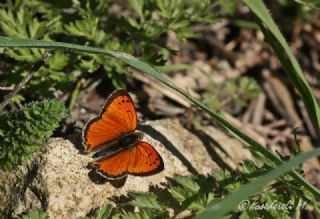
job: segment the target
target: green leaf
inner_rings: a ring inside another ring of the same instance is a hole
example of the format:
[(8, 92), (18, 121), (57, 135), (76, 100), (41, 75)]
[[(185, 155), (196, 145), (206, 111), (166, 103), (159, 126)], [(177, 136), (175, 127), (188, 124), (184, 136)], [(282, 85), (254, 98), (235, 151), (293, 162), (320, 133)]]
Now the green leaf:
[(295, 167), (301, 164), (310, 158), (315, 157), (320, 155), (320, 149), (314, 149), (314, 150), (304, 153), (294, 157), (290, 160), (285, 162), (268, 173), (264, 175), (259, 177), (251, 182), (242, 187), (238, 190), (230, 194), (219, 202), (215, 204), (206, 211), (198, 216), (197, 219), (218, 219), (236, 207), (242, 200), (246, 200), (252, 195), (258, 192), (268, 183), (272, 180), (277, 178), (287, 172), (291, 171)]
[(136, 213), (128, 212), (130, 213), (123, 214), (117, 218), (126, 219), (151, 219), (153, 218), (150, 214), (146, 212), (142, 212)]
[(177, 175), (177, 176), (174, 177), (174, 180), (185, 188), (187, 188), (187, 189), (192, 191), (193, 192), (198, 192), (200, 189), (200, 187), (198, 183), (196, 182), (194, 177), (192, 176), (190, 176), (186, 177)]
[(160, 211), (164, 211), (165, 209), (165, 207), (159, 204), (154, 193), (147, 193), (131, 192), (130, 194), (132, 195), (134, 199), (131, 202), (132, 205), (143, 209), (147, 208), (148, 209), (154, 209)]
[(50, 69), (57, 70), (61, 70), (67, 66), (69, 61), (69, 56), (61, 52), (56, 52), (51, 58), (48, 62)]
[(47, 214), (41, 210), (36, 208), (29, 210), (27, 214), (25, 215), (23, 215), (23, 219), (47, 219), (49, 218)]
[(96, 217), (94, 218), (99, 219), (104, 219), (108, 218), (112, 211), (112, 205), (108, 204), (107, 205), (101, 206), (99, 210), (96, 214)]
[(66, 25), (64, 25), (65, 30), (70, 34), (74, 36), (84, 37), (85, 38), (94, 42), (98, 45), (104, 40), (106, 35), (104, 31), (100, 30), (98, 26), (99, 24), (99, 18), (95, 16), (90, 12), (92, 11), (86, 11), (84, 15), (82, 20), (77, 20)]
[(129, 0), (128, 2), (131, 8), (135, 10), (138, 14), (139, 16), (142, 20), (143, 22), (144, 18), (143, 9), (144, 4), (144, 0)]
[[(33, 9), (29, 7), (21, 7), (16, 11), (12, 10), (0, 9), (0, 28), (6, 35), (15, 37), (26, 38), (39, 39), (43, 38), (49, 26), (44, 22), (38, 20)], [(28, 49), (22, 48), (24, 49), (12, 50), (7, 51), (7, 54), (11, 57), (17, 60), (32, 62), (38, 61), (42, 55), (42, 51), (38, 49)]]
[(188, 198), (192, 196), (193, 194), (192, 192), (188, 191), (181, 187), (172, 187), (171, 190), (171, 194), (173, 197), (174, 198), (179, 202), (183, 202)]
[(87, 217), (83, 217), (80, 219), (105, 219), (107, 218), (111, 215), (112, 211), (112, 205), (108, 204), (101, 206), (100, 208), (95, 211), (94, 216)]
[(320, 9), (320, 1), (318, 0), (294, 0), (297, 2), (306, 6), (310, 8), (319, 9)]

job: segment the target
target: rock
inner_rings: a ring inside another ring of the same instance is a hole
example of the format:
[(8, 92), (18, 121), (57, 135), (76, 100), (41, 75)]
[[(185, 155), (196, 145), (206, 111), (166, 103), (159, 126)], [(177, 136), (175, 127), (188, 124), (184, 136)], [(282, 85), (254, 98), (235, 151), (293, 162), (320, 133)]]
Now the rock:
[[(128, 176), (123, 185), (116, 184), (106, 180), (95, 178), (87, 167), (88, 163), (93, 159), (88, 155), (82, 154), (77, 148), (82, 147), (78, 137), (78, 143), (73, 144), (71, 141), (60, 138), (53, 138), (48, 142), (43, 159), (44, 163), (38, 162), (39, 166), (36, 178), (32, 177), (42, 182), (32, 183), (33, 190), (42, 191), (42, 195), (37, 195), (37, 197), (44, 197), (45, 201), (41, 200), (50, 218), (76, 218), (87, 215), (91, 210), (111, 201), (114, 196), (118, 197), (125, 194), (129, 191), (148, 191), (151, 185), (161, 186), (160, 184), (176, 174), (184, 175), (193, 174), (210, 174), (214, 168), (218, 168), (218, 164), (222, 159), (231, 167), (235, 167), (237, 163), (244, 159), (251, 159), (250, 153), (247, 152), (237, 140), (226, 140), (230, 138), (216, 129), (206, 128), (205, 131), (199, 131), (208, 138), (220, 136), (220, 138), (212, 141), (227, 141), (219, 143), (223, 149), (217, 149), (212, 143), (202, 140), (194, 134), (182, 127), (178, 120), (167, 119), (149, 122), (142, 125), (140, 129), (146, 133), (144, 140), (152, 144), (161, 155), (164, 162), (164, 170), (157, 174), (145, 177)], [(29, 206), (25, 202), (23, 206)], [(196, 134), (202, 138), (201, 134)]]
[[(34, 180), (37, 175), (39, 166), (43, 165), (43, 159), (40, 153), (36, 153), (29, 157), (28, 161), (11, 171), (7, 171), (0, 170), (0, 218), (9, 218), (16, 213), (15, 212), (17, 209), (19, 212), (17, 205), (23, 201), (28, 193), (28, 187)], [(29, 200), (28, 199), (29, 209), (39, 205), (38, 199)], [(37, 202), (37, 204), (34, 203)]]

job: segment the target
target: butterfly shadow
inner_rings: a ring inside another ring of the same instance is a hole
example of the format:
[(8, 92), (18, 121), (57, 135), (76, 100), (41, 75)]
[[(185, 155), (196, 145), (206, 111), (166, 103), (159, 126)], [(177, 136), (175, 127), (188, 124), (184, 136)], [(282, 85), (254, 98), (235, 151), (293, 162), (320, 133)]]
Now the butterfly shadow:
[(158, 131), (149, 125), (144, 124), (140, 124), (139, 127), (139, 129), (150, 136), (154, 139), (160, 142), (175, 156), (186, 166), (190, 173), (197, 175), (198, 175), (198, 171), (196, 170), (188, 160), (172, 143), (163, 135)]
[(85, 149), (82, 142), (82, 133), (78, 132), (71, 134), (67, 136), (66, 140), (69, 140), (75, 147), (79, 152), (81, 154), (86, 154)]
[(109, 200), (116, 204), (117, 207), (116, 212), (130, 212), (134, 211), (135, 206), (130, 203), (137, 197), (142, 194), (154, 194), (157, 198), (157, 202), (169, 204), (172, 208), (174, 208), (179, 205), (178, 204), (172, 196), (169, 189), (169, 183), (167, 182), (162, 182), (158, 185), (150, 185), (148, 192), (145, 193), (137, 191), (129, 191), (124, 195), (116, 195), (109, 198)]
[(214, 139), (209, 135), (203, 131), (195, 128), (196, 127), (193, 127), (189, 129), (192, 133), (196, 135), (200, 141), (202, 141), (203, 144), (210, 157), (216, 164), (222, 168), (227, 170), (232, 171), (232, 168), (220, 157), (222, 156), (218, 154), (216, 150), (220, 150), (223, 153), (228, 157), (230, 157), (230, 155), (225, 151), (223, 147), (219, 142)]
[(99, 174), (92, 168), (91, 168), (89, 164), (88, 167), (90, 170), (88, 174), (88, 176), (92, 182), (99, 185), (108, 183), (115, 188), (121, 188), (125, 183), (127, 179), (127, 176), (121, 177), (123, 178), (115, 179), (108, 179), (104, 177)]

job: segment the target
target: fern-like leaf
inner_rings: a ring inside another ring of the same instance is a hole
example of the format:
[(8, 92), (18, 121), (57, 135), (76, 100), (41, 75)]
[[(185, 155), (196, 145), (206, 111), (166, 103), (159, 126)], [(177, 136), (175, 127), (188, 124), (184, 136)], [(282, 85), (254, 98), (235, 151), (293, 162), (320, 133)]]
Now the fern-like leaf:
[(101, 206), (100, 208), (96, 210), (93, 216), (89, 216), (78, 218), (81, 219), (104, 219), (109, 218), (110, 215), (112, 211), (112, 205), (108, 204)]
[[(151, 219), (156, 217), (151, 216), (149, 213), (145, 212), (140, 212), (136, 213), (132, 212), (128, 212), (130, 213), (127, 213), (119, 215), (115, 215), (115, 216), (111, 218), (114, 219)], [(155, 218), (160, 218), (158, 217), (157, 217)]]
[(134, 198), (131, 202), (132, 205), (140, 208), (143, 209), (147, 208), (148, 209), (154, 209), (160, 211), (161, 211), (165, 210), (165, 206), (162, 205), (158, 203), (156, 195), (153, 193), (132, 192), (131, 192), (131, 194)]
[(185, 177), (185, 176), (176, 175), (174, 179), (177, 183), (190, 190), (194, 192), (198, 192), (200, 188), (199, 184), (196, 182), (196, 178), (193, 176), (189, 176)]
[(49, 218), (47, 214), (41, 210), (37, 208), (36, 208), (29, 210), (27, 214), (23, 216), (23, 219), (47, 219)]

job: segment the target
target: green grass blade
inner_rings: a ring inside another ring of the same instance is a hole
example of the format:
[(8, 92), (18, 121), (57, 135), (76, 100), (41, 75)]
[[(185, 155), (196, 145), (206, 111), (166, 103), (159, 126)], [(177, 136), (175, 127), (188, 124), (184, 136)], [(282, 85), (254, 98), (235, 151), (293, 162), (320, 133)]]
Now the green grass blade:
[(288, 76), (293, 84), (299, 92), (302, 98), (310, 116), (316, 128), (320, 130), (320, 109), (316, 99), (313, 94), (311, 89), (305, 78), (302, 70), (296, 59), (292, 53), (285, 39), (281, 33), (279, 29), (273, 20), (262, 0), (244, 0), (245, 3), (256, 16), (258, 19), (258, 23), (265, 36), (267, 41), (271, 46), (275, 52)]
[[(66, 50), (74, 52), (85, 52), (98, 54), (109, 55), (114, 57), (122, 61), (130, 66), (148, 74), (157, 79), (164, 84), (171, 88), (185, 97), (196, 106), (208, 114), (219, 123), (240, 139), (254, 150), (263, 154), (265, 158), (271, 160), (275, 165), (279, 165), (283, 162), (278, 157), (254, 140), (242, 132), (237, 128), (233, 127), (230, 123), (217, 113), (211, 110), (206, 106), (180, 88), (179, 88), (169, 81), (159, 72), (153, 67), (146, 63), (139, 60), (131, 55), (122, 52), (118, 52), (109, 50), (105, 50), (97, 48), (78, 45), (58, 42), (50, 41), (37, 40), (25, 39), (21, 39), (5, 37), (0, 36), (0, 47), (8, 48), (12, 48), (25, 47), (31, 48), (35, 47), (40, 48), (44, 48), (56, 50), (59, 49)], [(312, 185), (301, 176), (295, 170), (289, 173), (293, 178), (307, 189), (316, 196), (320, 198), (320, 191)]]
[(72, 52), (76, 51), (80, 52), (84, 52), (98, 54), (107, 54), (107, 51), (103, 49), (91, 47), (83, 46), (75, 44), (72, 44), (60, 42), (41, 40), (36, 40), (17, 38), (12, 37), (0, 36), (0, 48), (19, 48), (17, 47), (24, 48), (45, 48), (55, 50), (62, 50)]
[(320, 148), (308, 152), (300, 154), (287, 161), (263, 176), (261, 176), (249, 183), (244, 186), (238, 190), (232, 193), (211, 207), (201, 214), (196, 217), (198, 219), (219, 219), (223, 217), (227, 213), (234, 209), (243, 200), (247, 200), (251, 196), (255, 194), (261, 190), (264, 186), (272, 180), (277, 178), (286, 173), (290, 171), (295, 167), (301, 164), (305, 161), (313, 157), (320, 156)]
[(159, 66), (155, 66), (157, 70), (163, 73), (168, 72), (183, 71), (188, 69), (192, 66), (189, 64), (172, 64), (174, 65)]

